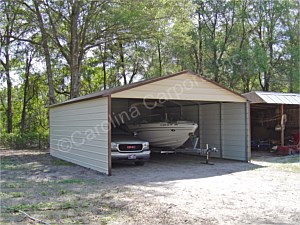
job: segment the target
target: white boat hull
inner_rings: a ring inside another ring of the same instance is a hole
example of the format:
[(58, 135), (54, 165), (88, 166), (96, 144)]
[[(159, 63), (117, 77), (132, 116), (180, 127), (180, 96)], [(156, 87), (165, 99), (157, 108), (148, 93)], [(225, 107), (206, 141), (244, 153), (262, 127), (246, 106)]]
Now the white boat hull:
[(192, 122), (186, 121), (179, 121), (175, 122), (160, 122), (152, 123), (138, 124), (128, 125), (128, 127), (132, 132), (136, 132), (138, 137), (149, 142), (151, 146), (155, 147), (159, 147), (175, 149), (183, 145), (188, 139), (192, 135), (193, 135), (198, 126), (197, 124)]

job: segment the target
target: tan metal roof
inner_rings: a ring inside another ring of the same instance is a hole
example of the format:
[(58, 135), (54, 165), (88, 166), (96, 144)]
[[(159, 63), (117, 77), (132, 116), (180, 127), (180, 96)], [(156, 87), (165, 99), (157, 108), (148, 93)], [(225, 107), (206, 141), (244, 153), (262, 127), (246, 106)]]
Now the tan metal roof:
[[(149, 79), (126, 85), (108, 89), (83, 96), (65, 101), (65, 102), (60, 103), (49, 106), (50, 108), (66, 104), (74, 103), (75, 102), (87, 100), (95, 98), (104, 97), (108, 96), (128, 90), (148, 84), (150, 84), (159, 81), (185, 74), (189, 74), (194, 76), (202, 80), (215, 85), (229, 92), (234, 96), (238, 96), (242, 98), (242, 99), (246, 99), (244, 96), (237, 93), (215, 82), (202, 77), (199, 75), (193, 72), (187, 70), (181, 72), (169, 75), (156, 78)], [(153, 90), (154, 93), (157, 90)]]
[(255, 92), (251, 92), (243, 94), (251, 103), (258, 103), (277, 104), (284, 104), (299, 105), (300, 103), (300, 94), (294, 93), (285, 93), (271, 92), (253, 91)]

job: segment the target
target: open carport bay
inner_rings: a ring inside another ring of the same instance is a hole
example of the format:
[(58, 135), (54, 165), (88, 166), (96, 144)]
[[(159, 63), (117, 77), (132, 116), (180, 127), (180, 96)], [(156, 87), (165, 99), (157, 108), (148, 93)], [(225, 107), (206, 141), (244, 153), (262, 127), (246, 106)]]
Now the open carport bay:
[(183, 147), (192, 149), (198, 137), (197, 148), (204, 149), (208, 146), (217, 148), (218, 152), (210, 154), (214, 157), (232, 159), (244, 161), (248, 161), (250, 158), (248, 139), (248, 120), (247, 103), (212, 102), (200, 101), (167, 100), (161, 99), (128, 99), (114, 98), (111, 103), (112, 109), (112, 126), (115, 127), (125, 124), (130, 124), (169, 121), (191, 121), (197, 123), (198, 127), (193, 137), (189, 138)]

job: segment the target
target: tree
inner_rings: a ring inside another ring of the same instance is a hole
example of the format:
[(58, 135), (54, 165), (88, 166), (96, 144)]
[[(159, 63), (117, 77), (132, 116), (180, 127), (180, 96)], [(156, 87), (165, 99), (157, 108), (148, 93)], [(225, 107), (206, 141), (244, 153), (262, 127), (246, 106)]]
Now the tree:
[(11, 1), (5, 1), (1, 6), (1, 16), (0, 51), (0, 62), (3, 68), (6, 82), (7, 98), (6, 114), (7, 118), (7, 133), (11, 133), (13, 130), (12, 122), (13, 118), (12, 109), (12, 82), (11, 77), (12, 57), (12, 52), (15, 50), (13, 45), (14, 39), (11, 37), (15, 36), (18, 13), (18, 7)]
[(36, 17), (41, 35), (42, 46), (44, 51), (44, 55), (46, 64), (46, 68), (48, 81), (48, 85), (49, 91), (48, 90), (49, 105), (55, 104), (56, 102), (54, 91), (53, 76), (50, 54), (49, 43), (48, 33), (45, 27), (44, 19), (42, 14), (40, 10), (41, 1), (37, 0), (33, 0), (34, 5), (34, 9), (27, 5), (34, 13)]
[(221, 71), (222, 61), (225, 54), (228, 48), (234, 41), (233, 30), (235, 25), (236, 19), (236, 5), (235, 1), (228, 1), (224, 2), (219, 0), (215, 1), (208, 0), (203, 4), (200, 5), (202, 16), (203, 26), (204, 24), (205, 45), (207, 50), (206, 65), (208, 67), (208, 71), (212, 76), (213, 80), (217, 82), (221, 82)]
[(253, 37), (255, 44), (256, 55), (261, 60), (257, 62), (259, 69), (258, 75), (260, 84), (263, 91), (269, 91), (270, 89), (271, 82), (275, 82), (274, 77), (276, 73), (278, 63), (283, 55), (282, 54), (282, 49), (280, 46), (282, 42), (281, 30), (283, 29), (280, 19), (284, 13), (288, 13), (285, 2), (277, 0), (267, 0), (260, 2), (255, 2), (253, 5), (254, 8), (252, 16), (252, 23), (255, 28)]
[(300, 65), (300, 26), (299, 22), (300, 18), (299, 7), (299, 2), (295, 1), (286, 1), (287, 6), (286, 7), (289, 11), (284, 14), (286, 16), (282, 16), (281, 19), (282, 24), (286, 27), (285, 32), (283, 32), (284, 39), (283, 44), (284, 42), (283, 53), (284, 53), (281, 59), (281, 64), (284, 66), (279, 71), (287, 76), (288, 84), (288, 92), (300, 92), (300, 85), (299, 87), (300, 81), (299, 73)]
[(30, 49), (26, 48), (24, 54), (25, 52), (25, 66), (24, 64), (25, 69), (24, 73), (23, 90), (23, 103), (21, 115), (21, 126), (20, 130), (22, 134), (25, 133), (26, 129), (26, 123), (27, 107), (30, 102), (34, 97), (36, 95), (35, 91), (35, 87), (36, 83), (35, 80), (31, 85), (30, 80), (31, 77), (30, 77), (33, 60), (35, 56), (36, 52), (34, 49)]

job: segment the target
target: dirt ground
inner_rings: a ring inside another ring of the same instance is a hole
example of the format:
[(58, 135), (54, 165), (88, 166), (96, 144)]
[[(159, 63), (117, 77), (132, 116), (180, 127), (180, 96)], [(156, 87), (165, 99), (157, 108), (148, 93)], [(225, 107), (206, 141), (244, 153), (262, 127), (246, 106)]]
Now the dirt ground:
[(119, 164), (113, 166), (113, 176), (109, 177), (90, 170), (51, 157), (48, 152), (23, 150), (0, 150), (1, 160), (1, 224), (37, 224), (16, 210), (22, 210), (31, 216), (42, 220), (50, 224), (165, 224), (300, 224), (300, 170), (299, 155), (281, 157), (256, 153), (251, 163), (213, 159), (214, 165), (201, 164), (202, 158), (198, 156), (180, 155), (153, 155), (151, 161), (140, 167), (129, 164), (125, 165)]

